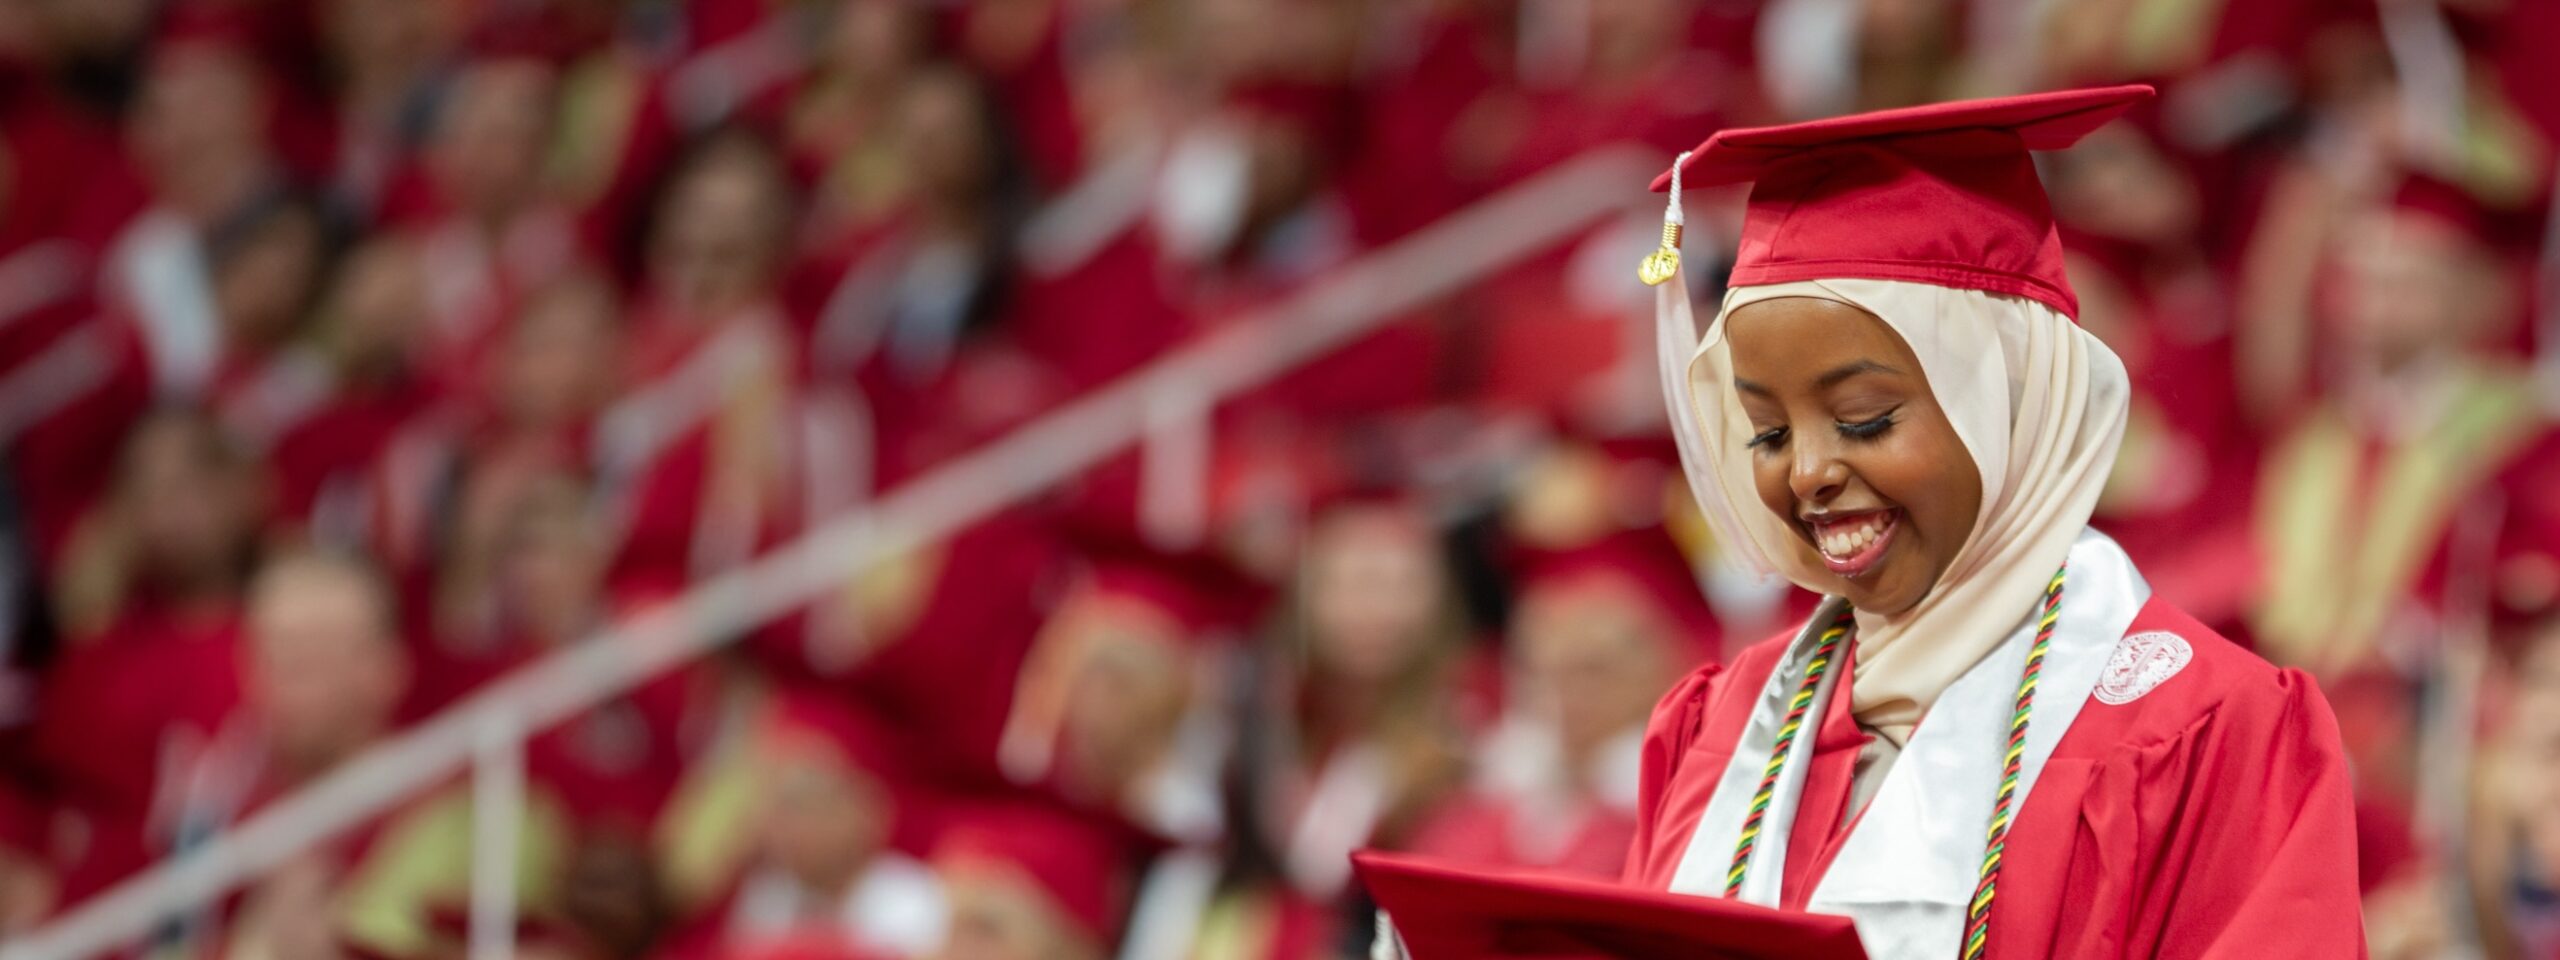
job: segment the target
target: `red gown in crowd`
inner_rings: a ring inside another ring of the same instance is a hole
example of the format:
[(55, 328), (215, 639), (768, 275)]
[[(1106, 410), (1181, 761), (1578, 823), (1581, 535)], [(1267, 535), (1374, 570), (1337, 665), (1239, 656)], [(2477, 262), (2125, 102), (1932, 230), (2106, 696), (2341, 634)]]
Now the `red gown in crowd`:
[(149, 863), (166, 835), (169, 812), (154, 807), (167, 768), (203, 748), (238, 701), (239, 620), (228, 612), (187, 616), (146, 608), (125, 616), (57, 661), (45, 675), (32, 744), (37, 764), (51, 782), (54, 798), (73, 827), (73, 849), (66, 852), (62, 894), (67, 902), (96, 891)]

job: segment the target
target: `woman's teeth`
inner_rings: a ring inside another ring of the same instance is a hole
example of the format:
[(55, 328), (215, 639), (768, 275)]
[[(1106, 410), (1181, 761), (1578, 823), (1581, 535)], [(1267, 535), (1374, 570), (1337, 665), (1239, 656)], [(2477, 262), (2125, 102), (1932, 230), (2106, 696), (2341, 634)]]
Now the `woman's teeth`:
[(1822, 538), (1824, 552), (1839, 557), (1851, 556), (1875, 539), (1877, 531), (1873, 526), (1861, 526), (1856, 529), (1826, 533)]
[(1876, 566), (1895, 534), (1898, 511), (1887, 508), (1824, 522), (1808, 522), (1807, 527), (1815, 542), (1824, 565), (1835, 573), (1848, 577), (1862, 576)]
[(1886, 512), (1875, 512), (1817, 529), (1817, 539), (1823, 552), (1835, 558), (1850, 558), (1878, 540), (1890, 515)]

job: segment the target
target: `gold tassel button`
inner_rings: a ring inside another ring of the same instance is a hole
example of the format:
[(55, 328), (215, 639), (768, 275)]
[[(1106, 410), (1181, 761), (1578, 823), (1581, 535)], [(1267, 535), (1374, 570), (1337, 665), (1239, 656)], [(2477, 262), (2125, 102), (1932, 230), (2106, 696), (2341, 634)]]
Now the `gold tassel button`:
[(1682, 233), (1682, 224), (1675, 222), (1665, 222), (1661, 247), (1643, 258), (1639, 268), (1639, 278), (1649, 286), (1657, 286), (1675, 277), (1680, 261), (1679, 249)]

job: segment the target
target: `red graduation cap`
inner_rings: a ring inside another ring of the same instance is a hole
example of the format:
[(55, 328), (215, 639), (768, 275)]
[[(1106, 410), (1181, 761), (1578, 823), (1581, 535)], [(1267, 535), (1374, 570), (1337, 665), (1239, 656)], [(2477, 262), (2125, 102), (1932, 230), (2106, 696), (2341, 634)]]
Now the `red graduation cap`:
[[(1903, 280), (2031, 298), (2076, 318), (2076, 300), (2066, 280), (2060, 239), (2029, 151), (2064, 149), (2153, 92), (2143, 84), (1926, 105), (1779, 126), (1720, 130), (1689, 155), (1676, 173), (1690, 186), (1753, 182), (1731, 284), (1754, 285), (1831, 278)], [(1669, 189), (1674, 174), (1666, 172), (1652, 187)]]
[(1704, 657), (1721, 640), (1721, 629), (1686, 557), (1666, 533), (1656, 528), (1623, 530), (1571, 549), (1529, 553), (1520, 576), (1520, 592), (1524, 596), (1536, 591), (1583, 591), (1621, 588), (1632, 592), (1664, 626), (1675, 632), (1681, 647), (1674, 654)]
[(1268, 591), (1223, 556), (1208, 550), (1167, 550), (1146, 543), (1137, 532), (1099, 518), (1071, 519), (1066, 533), (1078, 548), (1082, 562), (1063, 604), (1052, 615), (1069, 613), (1079, 606), (1089, 610), (1134, 607), (1162, 617), (1186, 645), (1203, 648), (1230, 639), (1248, 629), (1262, 613)]
[(1863, 960), (1867, 957), (1849, 917), (1784, 911), (1737, 901), (1646, 890), (1583, 878), (1457, 866), (1419, 857), (1362, 852), (1353, 857), (1366, 888), (1389, 916), (1413, 960), (1482, 960), (1486, 958), (1539, 958), (1545, 960), (1706, 956), (1739, 960)]
[(810, 693), (794, 691), (778, 694), (770, 705), (759, 731), (765, 745), (778, 757), (810, 757), (889, 784), (902, 782), (907, 761), (894, 734), (866, 715)]
[(1112, 825), (1070, 811), (1028, 803), (984, 806), (958, 815), (937, 846), (934, 859), (947, 873), (990, 869), (1031, 885), (1029, 891), (1046, 899), (1079, 932), (1107, 950), (1118, 942), (1129, 891), (1129, 851), (1121, 845), (1127, 835)]

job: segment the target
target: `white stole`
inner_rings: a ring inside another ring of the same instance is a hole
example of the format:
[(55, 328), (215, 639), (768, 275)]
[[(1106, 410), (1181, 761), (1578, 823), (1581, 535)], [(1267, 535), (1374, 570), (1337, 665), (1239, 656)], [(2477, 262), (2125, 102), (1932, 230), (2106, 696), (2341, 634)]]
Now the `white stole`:
[[(1956, 956), (2001, 774), (2002, 750), (2020, 676), (2034, 639), (2035, 611), (2021, 611), (2022, 621), (2008, 638), (1940, 695), (1901, 753), (1808, 902), (1809, 910), (1851, 916), (1873, 960)], [(2041, 770), (2096, 685), (2106, 662), (2152, 591), (2120, 547), (2102, 534), (2086, 530), (2071, 547), (2060, 616), (2043, 665), (2013, 808), (2022, 812)], [(1674, 892), (1720, 897), (1746, 812), (1820, 631), (1832, 621), (1843, 601), (1832, 597), (1818, 608), (1772, 671), (1669, 885)], [(1843, 671), (1837, 664), (1822, 681), (1776, 785), (1738, 899), (1776, 906), (1789, 843), (1819, 727)]]

